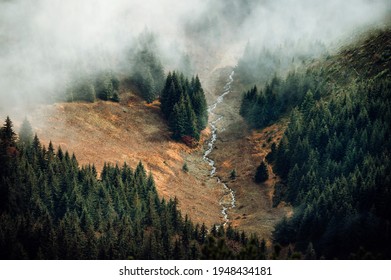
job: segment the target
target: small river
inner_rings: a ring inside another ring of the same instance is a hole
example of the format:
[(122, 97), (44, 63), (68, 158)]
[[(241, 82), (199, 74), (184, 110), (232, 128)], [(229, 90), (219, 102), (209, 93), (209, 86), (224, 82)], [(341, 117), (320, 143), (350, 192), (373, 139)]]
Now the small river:
[(217, 123), (223, 119), (223, 116), (218, 114), (214, 113), (215, 109), (224, 101), (224, 97), (231, 92), (231, 86), (233, 82), (234, 71), (232, 71), (228, 78), (228, 82), (226, 83), (224, 87), (221, 95), (219, 95), (214, 103), (208, 107), (208, 111), (210, 120), (209, 124), (211, 128), (211, 137), (208, 142), (207, 146), (207, 150), (203, 153), (203, 159), (211, 166), (210, 177), (215, 177), (218, 183), (222, 186), (224, 193), (219, 202), (222, 208), (221, 212), (223, 215), (224, 223), (223, 221), (223, 226), (225, 226), (229, 223), (229, 219), (228, 210), (235, 207), (235, 194), (233, 190), (229, 188), (226, 184), (222, 182), (220, 177), (216, 176), (216, 170), (215, 161), (208, 157), (211, 152), (213, 151), (218, 135)]

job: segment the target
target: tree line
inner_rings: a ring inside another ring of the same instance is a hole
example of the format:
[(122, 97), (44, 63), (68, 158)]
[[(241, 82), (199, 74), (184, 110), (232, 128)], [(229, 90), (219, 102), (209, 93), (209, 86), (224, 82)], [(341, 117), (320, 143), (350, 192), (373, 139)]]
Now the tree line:
[(327, 50), (325, 44), (319, 40), (312, 43), (308, 43), (307, 40), (301, 41), (294, 41), (288, 40), (273, 48), (268, 48), (262, 47), (252, 42), (248, 42), (245, 48), (242, 56), (239, 60), (235, 72), (240, 82), (241, 83), (246, 86), (254, 84), (262, 85), (271, 80), (276, 72), (280, 73), (284, 73), (301, 66), (307, 62), (327, 55)]
[(283, 244), (295, 243), (297, 248), (303, 250), (311, 242), (317, 252), (329, 258), (347, 258), (363, 250), (372, 254), (366, 257), (390, 258), (391, 244), (389, 227), (391, 220), (391, 176), (390, 152), (391, 148), (391, 116), (390, 109), (391, 79), (381, 80), (377, 79), (352, 85), (343, 92), (334, 94), (327, 100), (314, 101), (309, 95), (306, 99), (313, 106), (307, 107), (304, 101), (301, 107), (292, 111), (288, 128), (277, 149), (275, 156), (275, 171), (285, 180), (287, 187), (284, 199), (295, 205), (295, 214), (291, 219), (285, 220), (276, 227), (275, 238)]
[(75, 156), (59, 148), (55, 150), (51, 142), (46, 148), (32, 132), (31, 127), (26, 119), (21, 128), (19, 136), (14, 132), (12, 122), (8, 117), (0, 130), (0, 259), (264, 259), (269, 257), (278, 258), (274, 250), (266, 247), (266, 242), (253, 235), (249, 236), (230, 227), (214, 226), (208, 229), (204, 224), (194, 224), (187, 216), (183, 217), (178, 207), (177, 198), (167, 200), (159, 198), (152, 174), (148, 174), (141, 162), (133, 169), (125, 163), (121, 166), (106, 163), (99, 175), (94, 165), (87, 165), (80, 167)]
[(156, 38), (154, 34), (146, 30), (138, 36), (138, 44), (131, 58), (131, 65), (132, 69), (130, 75), (130, 80), (136, 87), (140, 95), (147, 103), (151, 103), (159, 97), (164, 85), (165, 76), (164, 69), (157, 51), (157, 47)]
[[(283, 199), (294, 206), (293, 217), (283, 219), (276, 227), (273, 234), (275, 242), (285, 246), (293, 246), (295, 250), (308, 253), (317, 258), (377, 258), (389, 259), (391, 255), (390, 225), (391, 221), (391, 164), (390, 160), (391, 142), (391, 77), (388, 69), (390, 62), (384, 43), (390, 36), (389, 30), (380, 32), (360, 43), (360, 50), (353, 46), (332, 57), (299, 71), (290, 72), (283, 80), (275, 75), (261, 90), (255, 86), (243, 94), (240, 112), (251, 128), (262, 128), (283, 117), (289, 117), (289, 125), (279, 143), (272, 143), (271, 151), (265, 158), (282, 180), (274, 186), (273, 206), (277, 206)], [(379, 53), (381, 60), (373, 62), (373, 53)]]
[(300, 105), (308, 107), (307, 111), (313, 104), (308, 103), (314, 100), (318, 100), (322, 97), (329, 95), (329, 89), (325, 77), (319, 74), (321, 72), (317, 69), (312, 69), (302, 73), (293, 71), (289, 73), (285, 79), (281, 79), (276, 74), (271, 80), (262, 90), (258, 90), (256, 85), (243, 94), (240, 110), (240, 115), (244, 118), (251, 128), (262, 128), (278, 120), (280, 117), (289, 112), (295, 107)]
[(106, 101), (110, 100), (114, 102), (119, 102), (119, 89), (120, 81), (116, 75), (109, 71), (104, 71), (100, 73), (90, 77), (86, 75), (75, 78), (67, 88), (66, 91), (66, 101), (69, 102), (81, 101), (88, 102), (94, 102), (98, 99)]

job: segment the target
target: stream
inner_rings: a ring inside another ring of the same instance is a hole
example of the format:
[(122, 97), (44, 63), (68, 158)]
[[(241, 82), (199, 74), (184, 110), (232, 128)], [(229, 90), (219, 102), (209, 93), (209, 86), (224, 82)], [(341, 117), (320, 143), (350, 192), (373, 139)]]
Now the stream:
[(216, 170), (215, 161), (208, 157), (213, 150), (217, 139), (217, 123), (223, 119), (223, 116), (219, 115), (214, 112), (218, 105), (223, 102), (225, 96), (230, 93), (231, 87), (233, 80), (234, 71), (233, 70), (229, 76), (228, 81), (225, 85), (223, 89), (223, 94), (219, 95), (214, 103), (208, 107), (208, 113), (212, 120), (209, 123), (211, 130), (212, 135), (207, 145), (207, 150), (203, 153), (203, 158), (212, 168), (210, 172), (210, 177), (216, 177), (217, 182), (222, 185), (224, 193), (219, 202), (222, 208), (221, 212), (223, 215), (224, 221), (223, 226), (225, 226), (229, 223), (228, 210), (235, 207), (235, 196), (234, 191), (227, 186), (224, 182), (222, 182), (220, 177), (216, 176)]

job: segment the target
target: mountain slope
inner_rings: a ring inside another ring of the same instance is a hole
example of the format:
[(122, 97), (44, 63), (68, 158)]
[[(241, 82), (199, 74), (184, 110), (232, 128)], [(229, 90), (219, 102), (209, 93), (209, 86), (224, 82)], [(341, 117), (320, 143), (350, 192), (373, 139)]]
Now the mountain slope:
[[(51, 140), (55, 147), (59, 146), (76, 154), (80, 164), (95, 164), (98, 171), (102, 169), (104, 162), (118, 163), (120, 165), (125, 162), (134, 167), (141, 160), (145, 166), (146, 170), (153, 173), (159, 195), (167, 198), (176, 196), (179, 201), (179, 207), (184, 214), (189, 214), (193, 221), (200, 223), (204, 222), (209, 226), (216, 223), (220, 223), (220, 207), (218, 203), (221, 191), (215, 187), (212, 181), (207, 187), (204, 180), (208, 173), (208, 167), (199, 155), (183, 144), (172, 141), (166, 124), (160, 114), (159, 103), (148, 105), (137, 96), (130, 92), (122, 93), (122, 100), (120, 104), (110, 102), (82, 103), (62, 103), (51, 105), (44, 105), (31, 112), (29, 118), (33, 126), (34, 130), (45, 145)], [(185, 161), (188, 165), (190, 170), (187, 174), (181, 170)]]
[(391, 57), (390, 41), (391, 29), (385, 29), (371, 34), (363, 40), (349, 46), (336, 55), (311, 66), (311, 71), (317, 77), (327, 81), (326, 94), (320, 92), (318, 99), (314, 99), (314, 95), (307, 92), (299, 106), (292, 110), (289, 125), (277, 149), (274, 169), (282, 178), (287, 187), (285, 199), (296, 207), (292, 218), (283, 220), (276, 228), (274, 236), (278, 242), (285, 244), (294, 244), (295, 248), (302, 251), (314, 250), (321, 256), (328, 258), (389, 258), (391, 250), (389, 227), (391, 219), (390, 197), (391, 175), (391, 129), (391, 76), (389, 72)]

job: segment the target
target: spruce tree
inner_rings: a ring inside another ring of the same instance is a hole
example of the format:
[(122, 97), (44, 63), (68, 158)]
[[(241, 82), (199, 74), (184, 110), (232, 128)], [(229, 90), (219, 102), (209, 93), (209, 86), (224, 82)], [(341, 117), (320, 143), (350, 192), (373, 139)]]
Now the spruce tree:
[(267, 180), (269, 176), (268, 173), (267, 166), (263, 160), (260, 165), (258, 167), (256, 171), (255, 178), (255, 182), (257, 183), (261, 183)]
[(160, 96), (161, 110), (164, 116), (168, 119), (171, 112), (170, 109), (170, 93), (174, 91), (173, 86), (173, 81), (171, 72), (169, 72), (166, 78), (165, 84), (164, 87)]
[(117, 90), (114, 90), (113, 95), (111, 99), (111, 101), (116, 102), (120, 102), (120, 99), (119, 94)]
[(185, 132), (183, 136), (189, 136), (197, 140), (198, 141), (200, 137), (199, 130), (197, 124), (197, 118), (190, 101), (188, 96), (186, 94), (185, 105), (185, 110), (186, 120), (185, 124), (186, 124), (185, 128)]
[(111, 76), (109, 73), (101, 73), (97, 78), (95, 84), (96, 97), (102, 100), (106, 101), (110, 99), (112, 97), (114, 89)]
[(24, 145), (28, 145), (32, 142), (33, 138), (33, 133), (31, 125), (27, 118), (25, 118), (21, 126), (19, 133), (19, 143), (23, 144)]
[(1, 141), (3, 145), (10, 146), (15, 146), (16, 138), (16, 134), (13, 129), (13, 124), (8, 115), (3, 126), (0, 130), (0, 141)]
[(175, 105), (171, 114), (170, 113), (169, 123), (170, 129), (172, 133), (172, 138), (175, 140), (179, 140), (185, 133), (185, 125), (186, 120), (185, 109), (183, 102), (175, 104)]
[(233, 169), (230, 174), (230, 178), (231, 180), (235, 180), (237, 176), (236, 169)]

